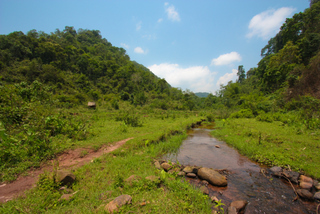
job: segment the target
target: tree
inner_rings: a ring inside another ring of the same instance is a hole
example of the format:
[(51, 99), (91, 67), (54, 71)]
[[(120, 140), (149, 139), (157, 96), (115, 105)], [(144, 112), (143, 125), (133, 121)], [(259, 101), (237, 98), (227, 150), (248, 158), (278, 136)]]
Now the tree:
[(245, 81), (245, 75), (246, 77), (245, 71), (243, 67), (243, 65), (239, 65), (241, 66), (238, 66), (238, 73), (237, 74), (238, 78), (237, 82), (239, 83), (243, 83), (244, 79)]

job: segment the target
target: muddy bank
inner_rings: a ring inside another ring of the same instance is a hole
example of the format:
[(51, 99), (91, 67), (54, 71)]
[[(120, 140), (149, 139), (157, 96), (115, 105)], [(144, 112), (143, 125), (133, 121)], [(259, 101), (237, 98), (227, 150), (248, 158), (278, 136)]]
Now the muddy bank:
[[(209, 196), (215, 196), (224, 203), (228, 207), (232, 201), (243, 200), (248, 201), (248, 205), (246, 206), (245, 213), (315, 213), (317, 205), (316, 201), (310, 201), (299, 199), (295, 201), (296, 195), (289, 182), (283, 179), (272, 177), (267, 173), (271, 171), (266, 166), (260, 165), (239, 154), (236, 150), (230, 147), (225, 143), (217, 140), (209, 135), (212, 129), (204, 128), (195, 128), (189, 132), (189, 137), (185, 140), (177, 153), (165, 155), (164, 159), (179, 163), (183, 165), (199, 166), (216, 169), (225, 169), (227, 173), (226, 175), (228, 182), (227, 187), (218, 187), (208, 184)], [(197, 178), (188, 178), (193, 185), (202, 186), (201, 179)], [(299, 188), (296, 184), (295, 188)]]
[[(84, 148), (72, 150), (67, 151), (57, 157), (56, 160), (58, 161), (60, 169), (71, 168), (71, 169), (79, 167), (104, 154), (109, 153), (113, 151), (126, 143), (127, 141), (133, 138), (129, 138), (124, 140), (117, 142), (112, 145), (104, 146), (99, 149), (100, 150), (95, 151), (91, 149), (84, 149)], [(16, 180), (10, 183), (2, 183), (0, 186), (0, 203), (4, 203), (13, 199), (18, 196), (23, 194), (27, 190), (33, 188), (38, 180), (39, 175), (45, 171), (52, 171), (53, 167), (52, 165), (45, 165), (40, 168), (29, 171), (27, 176), (21, 176)]]

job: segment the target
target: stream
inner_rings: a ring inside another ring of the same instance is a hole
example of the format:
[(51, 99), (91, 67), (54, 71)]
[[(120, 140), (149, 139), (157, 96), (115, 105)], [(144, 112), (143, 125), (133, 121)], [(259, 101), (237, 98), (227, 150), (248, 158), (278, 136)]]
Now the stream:
[[(270, 171), (267, 167), (252, 161), (243, 155), (239, 154), (237, 150), (227, 145), (225, 142), (219, 141), (209, 134), (213, 130), (213, 126), (205, 127), (203, 126), (189, 131), (187, 138), (176, 153), (167, 154), (164, 159), (179, 163), (183, 165), (197, 166), (206, 167), (214, 169), (226, 169), (228, 172), (227, 176), (228, 182), (228, 187), (216, 187), (208, 184), (209, 192), (209, 196), (215, 196), (226, 205), (225, 210), (232, 201), (240, 200), (244, 200), (248, 201), (245, 211), (246, 214), (255, 213), (296, 213), (315, 213), (317, 204), (313, 202), (304, 201), (300, 199), (293, 201), (296, 196), (290, 184), (284, 180), (279, 178), (264, 175), (261, 171)], [(200, 185), (200, 179), (187, 179), (196, 186)]]

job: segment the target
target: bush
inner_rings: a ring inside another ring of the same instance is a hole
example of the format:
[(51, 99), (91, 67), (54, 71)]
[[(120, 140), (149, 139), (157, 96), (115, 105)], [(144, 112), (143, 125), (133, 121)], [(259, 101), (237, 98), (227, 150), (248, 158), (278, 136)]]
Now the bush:
[(241, 109), (240, 111), (233, 113), (230, 115), (230, 118), (252, 118), (254, 117), (253, 113), (251, 109)]

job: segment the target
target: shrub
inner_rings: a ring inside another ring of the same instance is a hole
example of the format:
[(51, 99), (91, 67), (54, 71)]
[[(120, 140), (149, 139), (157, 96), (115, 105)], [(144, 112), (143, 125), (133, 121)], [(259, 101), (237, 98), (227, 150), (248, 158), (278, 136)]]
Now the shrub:
[(254, 117), (253, 113), (251, 109), (241, 109), (240, 111), (233, 113), (230, 115), (230, 118), (252, 118)]

